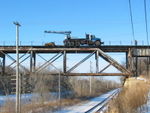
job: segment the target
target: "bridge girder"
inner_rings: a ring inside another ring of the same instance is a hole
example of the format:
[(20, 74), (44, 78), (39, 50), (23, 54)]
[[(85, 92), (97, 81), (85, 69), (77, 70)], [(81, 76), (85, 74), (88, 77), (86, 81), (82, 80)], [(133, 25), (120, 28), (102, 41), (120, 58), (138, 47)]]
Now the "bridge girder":
[[(30, 57), (30, 70), (27, 71), (31, 73), (35, 72), (34, 73), (38, 72), (48, 66), (51, 65), (56, 68), (58, 68), (52, 64), (53, 62), (63, 55), (63, 73), (65, 73), (69, 75), (68, 73), (70, 73), (77, 67), (89, 58), (94, 54), (95, 54), (96, 62), (96, 72), (95, 76), (102, 76), (107, 75), (109, 74), (102, 74), (102, 72), (106, 69), (111, 65), (112, 65), (118, 69), (122, 74), (123, 76), (127, 75), (131, 75), (130, 71), (125, 68), (116, 61), (106, 54), (104, 51), (107, 51), (108, 53), (108, 49), (111, 47), (105, 46), (105, 47), (103, 46), (99, 48), (95, 48), (93, 47), (89, 48), (84, 47), (78, 48), (70, 48), (58, 47), (54, 48), (42, 46), (38, 47), (39, 46), (20, 46), (19, 49), (19, 53), (23, 53), (25, 54), (21, 56), (20, 59), (26, 54), (30, 54), (30, 55), (20, 62), (20, 63), (23, 68), (22, 63), (23, 62)], [(78, 63), (68, 70), (66, 69), (67, 65), (66, 64), (67, 60), (66, 55), (70, 53), (89, 53), (89, 55), (80, 61)], [(44, 54), (43, 53), (47, 54), (56, 53), (56, 56), (58, 57), (53, 57), (56, 59), (44, 60), (46, 61), (41, 67), (37, 68), (36, 67), (36, 55), (40, 54)], [(13, 62), (11, 63), (13, 64), (16, 62), (14, 58), (12, 58), (7, 54), (15, 53), (15, 46), (8, 46), (4, 47), (0, 47), (0, 53), (4, 54), (12, 59)], [(103, 70), (99, 71), (99, 57), (103, 58), (105, 60), (110, 63), (108, 67), (107, 65)], [(125, 51), (123, 52), (128, 52), (126, 47), (122, 46), (122, 48), (120, 51), (120, 52)], [(121, 75), (121, 73), (117, 74), (115, 73), (113, 74), (111, 72), (110, 76), (112, 75), (112, 76), (116, 74), (117, 75)], [(112, 47), (109, 51), (113, 52), (114, 52), (114, 50), (112, 51)], [(57, 56), (57, 53), (60, 53), (60, 56)], [(90, 74), (89, 75), (94, 76), (93, 74), (92, 74)], [(116, 48), (114, 45), (113, 49)], [(88, 75), (89, 74), (85, 74), (86, 75)], [(80, 75), (79, 73), (78, 75)]]

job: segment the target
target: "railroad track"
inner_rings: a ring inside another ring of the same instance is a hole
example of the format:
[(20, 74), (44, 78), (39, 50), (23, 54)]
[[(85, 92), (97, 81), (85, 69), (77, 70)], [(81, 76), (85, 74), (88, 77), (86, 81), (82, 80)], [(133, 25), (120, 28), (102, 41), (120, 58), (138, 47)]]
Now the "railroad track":
[(116, 96), (120, 91), (120, 89), (116, 89), (112, 94), (107, 97), (109, 98), (106, 98), (102, 101), (100, 102), (96, 105), (92, 107), (92, 108), (85, 112), (86, 113), (91, 113), (102, 112), (110, 100)]
[(86, 102), (82, 103), (69, 107), (65, 108), (59, 111), (54, 112), (56, 113), (61, 113), (59, 112), (64, 113), (91, 113), (100, 112), (104, 110), (104, 109), (107, 105), (109, 101), (119, 93), (121, 89), (119, 88), (108, 92), (104, 94), (89, 100), (89, 101), (85, 103)]

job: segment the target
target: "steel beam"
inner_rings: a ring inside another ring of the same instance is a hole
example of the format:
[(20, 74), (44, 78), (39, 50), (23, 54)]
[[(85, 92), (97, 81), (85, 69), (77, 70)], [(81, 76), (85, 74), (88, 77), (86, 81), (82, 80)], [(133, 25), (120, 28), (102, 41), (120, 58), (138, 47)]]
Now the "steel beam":
[(110, 64), (107, 65), (107, 66), (102, 69), (99, 73), (101, 73), (105, 70), (110, 66), (112, 65)]
[[(64, 50), (71, 53), (75, 53), (76, 51), (80, 52), (84, 52), (86, 53), (91, 51), (92, 49), (92, 52), (94, 48), (98, 48), (99, 47), (87, 47), (83, 46), (85, 47), (75, 48), (67, 48), (63, 46), (50, 47), (40, 46), (20, 46), (19, 49), (20, 53), (25, 53), (30, 50), (36, 51), (36, 53), (58, 53), (60, 51), (64, 51)], [(99, 49), (100, 49), (105, 52), (128, 52), (129, 47), (130, 48), (132, 49), (134, 48), (141, 49), (145, 49), (149, 47), (150, 46), (138, 46), (140, 45), (135, 46), (131, 45), (133, 46), (128, 45), (130, 46), (126, 45), (103, 45), (105, 46), (100, 46)], [(0, 51), (3, 51), (7, 53), (15, 53), (15, 46), (0, 46)]]
[(47, 61), (46, 59), (46, 62), (38, 68), (35, 70), (37, 71), (44, 67), (46, 65), (50, 62), (57, 57), (58, 57), (61, 52), (60, 52), (55, 55), (50, 59)]
[[(60, 54), (52, 59), (48, 61), (41, 66), (36, 70), (35, 70), (36, 72), (40, 71), (51, 64), (53, 62), (59, 58), (60, 56), (65, 55), (63, 57), (63, 72), (69, 72), (69, 73), (74, 70), (74, 69), (85, 61), (92, 56), (87, 57), (80, 61), (76, 64), (70, 69), (67, 71), (66, 67), (67, 64), (66, 53), (93, 53), (91, 52), (96, 51), (96, 73), (100, 72), (99, 71), (99, 56), (101, 56), (104, 60), (108, 61), (108, 62), (119, 70), (124, 73), (130, 73), (130, 71), (129, 71), (122, 66), (116, 61), (110, 57), (106, 54), (103, 52), (128, 52), (128, 48), (131, 47), (131, 49), (136, 47), (132, 46), (102, 46), (99, 48), (93, 47), (89, 47), (71, 48), (66, 48), (63, 46), (50, 47), (40, 46), (20, 46), (19, 48), (19, 52), (22, 53), (24, 53), (28, 51), (30, 52), (33, 51), (33, 53), (36, 52), (36, 54), (39, 53), (61, 53), (61, 55)], [(13, 46), (9, 46), (5, 47), (0, 47), (0, 51), (3, 53), (5, 53), (9, 56), (7, 53), (15, 53), (15, 47)], [(30, 58), (32, 64), (30, 64), (30, 70), (32, 71), (31, 67), (33, 67), (33, 59), (32, 57)], [(145, 48), (145, 45), (144, 47), (140, 46), (137, 46), (137, 48)], [(15, 63), (15, 60), (13, 60), (14, 59), (10, 57), (10, 60), (11, 58)], [(130, 60), (127, 56), (127, 54), (126, 57)], [(128, 62), (130, 61), (126, 61)], [(129, 63), (127, 64), (129, 65)], [(129, 66), (127, 67), (129, 68)], [(32, 61), (31, 59), (32, 58)]]
[[(28, 52), (19, 57), (19, 60), (21, 60), (21, 58), (22, 58), (31, 51), (28, 51)], [(9, 67), (17, 62), (15, 61), (17, 60), (14, 61), (10, 64), (7, 66)]]
[(30, 71), (31, 75), (35, 70), (36, 64), (36, 56), (35, 52), (31, 51), (30, 54)]
[(63, 72), (66, 73), (67, 64), (66, 61), (67, 60), (66, 55), (66, 51), (64, 51), (63, 56)]
[(128, 53), (128, 68), (127, 68), (131, 73), (133, 70), (133, 61), (132, 52), (131, 48), (129, 48)]
[(62, 52), (59, 53), (52, 57), (49, 61), (45, 63), (37, 69), (36, 70), (35, 72), (39, 72), (46, 68), (46, 67), (50, 65), (55, 61), (62, 56)]
[(5, 73), (5, 69), (6, 65), (5, 67), (6, 62), (6, 58), (4, 54), (2, 60), (2, 75), (6, 74)]
[(120, 71), (124, 73), (132, 73), (129, 71), (121, 65), (115, 60), (103, 52), (102, 50), (98, 49), (96, 50), (98, 50), (101, 57), (105, 60), (110, 63)]
[[(125, 77), (132, 76), (130, 74), (126, 73), (61, 73), (61, 75), (68, 76), (127, 76)], [(58, 73), (51, 73), (51, 75), (58, 75)]]
[(128, 58), (128, 52), (126, 52), (126, 69), (128, 69), (128, 64), (129, 66), (128, 61), (129, 63)]
[[(0, 51), (2, 54), (6, 56), (14, 62), (16, 62), (16, 60), (14, 58), (7, 54), (1, 51)], [(20, 63), (20, 67), (21, 67), (27, 71), (28, 73), (28, 69), (22, 65)], [(13, 66), (13, 68), (14, 68), (14, 67)]]
[[(45, 57), (40, 56), (42, 55), (36, 54), (45, 61), (47, 62), (49, 61), (44, 58)], [(49, 64), (58, 71), (59, 70), (60, 71), (58, 68), (51, 63)]]
[(96, 73), (100, 72), (99, 71), (99, 51), (96, 51), (95, 56), (96, 54)]
[[(21, 65), (21, 63), (22, 63), (30, 57), (30, 55), (28, 56), (21, 61), (20, 60), (19, 65)], [(11, 68), (14, 68), (16, 67), (16, 65), (13, 67)]]

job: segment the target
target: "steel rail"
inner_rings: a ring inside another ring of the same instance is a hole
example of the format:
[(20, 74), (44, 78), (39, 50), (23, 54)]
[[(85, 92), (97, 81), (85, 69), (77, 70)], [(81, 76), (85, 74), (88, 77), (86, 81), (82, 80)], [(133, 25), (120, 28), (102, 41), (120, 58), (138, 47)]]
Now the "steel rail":
[(104, 108), (105, 106), (106, 108), (106, 106), (111, 99), (119, 93), (121, 89), (119, 87), (116, 91), (109, 96), (107, 96), (109, 97), (105, 99), (93, 107), (84, 113), (93, 113), (102, 111)]

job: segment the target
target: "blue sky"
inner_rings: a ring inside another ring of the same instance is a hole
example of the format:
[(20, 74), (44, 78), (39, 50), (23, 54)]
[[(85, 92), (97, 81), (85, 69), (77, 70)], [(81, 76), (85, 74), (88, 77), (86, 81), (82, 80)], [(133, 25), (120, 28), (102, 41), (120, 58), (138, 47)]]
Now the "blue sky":
[[(131, 32), (131, 27), (129, 13), (129, 9), (128, 0), (0, 0), (0, 36), (1, 41), (11, 42), (15, 41), (15, 27), (12, 23), (15, 21), (19, 21), (22, 25), (20, 29), (20, 40), (27, 43), (33, 41), (36, 43), (43, 42), (49, 42), (53, 41), (57, 43), (57, 44), (61, 44), (64, 39), (64, 35), (44, 34), (43, 31), (46, 30), (71, 30), (73, 36), (78, 37), (84, 37), (84, 33), (92, 33), (99, 37), (104, 41), (116, 41), (129, 42), (133, 40)], [(144, 7), (143, 0), (131, 0), (133, 12), (133, 18), (135, 29), (135, 38), (140, 41), (142, 40), (146, 43), (145, 31), (144, 14)], [(150, 4), (148, 0), (147, 1), (147, 10), (150, 11)], [(148, 14), (148, 20), (149, 18), (149, 12)]]
[[(0, 0), (0, 43), (6, 42), (6, 44), (11, 44), (15, 42), (15, 26), (13, 25), (13, 21), (18, 21), (22, 25), (20, 29), (20, 40), (24, 44), (28, 44), (28, 45), (32, 42), (36, 44), (42, 44), (42, 42), (54, 42), (57, 44), (62, 44), (64, 37), (63, 35), (49, 34), (44, 34), (44, 30), (54, 30), (59, 31), (72, 30), (72, 36), (79, 37), (84, 37), (85, 33), (90, 33), (94, 34), (99, 37), (105, 42), (112, 41), (112, 44), (118, 44), (121, 40), (123, 45), (125, 43), (129, 43), (133, 40), (132, 36), (130, 19), (129, 12), (129, 7), (128, 0)], [(143, 41), (146, 45), (146, 38), (144, 16), (144, 3), (143, 5), (144, 0), (131, 0), (132, 7), (133, 13), (133, 19), (135, 30), (135, 38), (139, 41)], [(150, 1), (147, 0), (148, 22), (148, 27), (150, 26), (149, 23), (150, 13), (149, 15), (150, 7)], [(117, 56), (113, 56), (118, 61), (119, 58), (120, 63), (124, 61), (124, 56)]]

